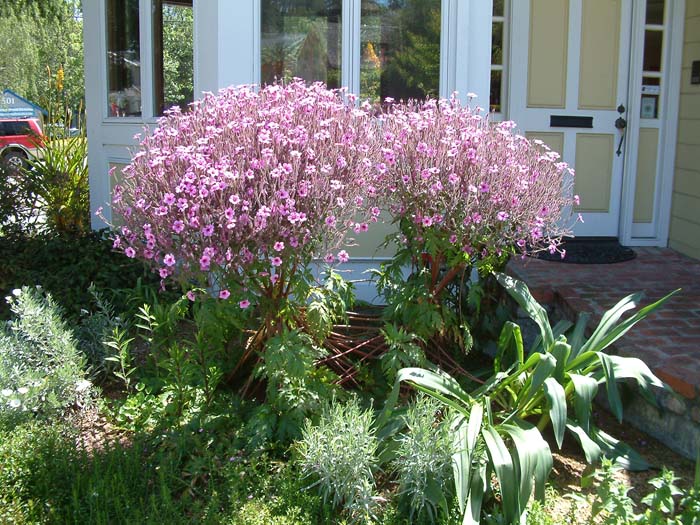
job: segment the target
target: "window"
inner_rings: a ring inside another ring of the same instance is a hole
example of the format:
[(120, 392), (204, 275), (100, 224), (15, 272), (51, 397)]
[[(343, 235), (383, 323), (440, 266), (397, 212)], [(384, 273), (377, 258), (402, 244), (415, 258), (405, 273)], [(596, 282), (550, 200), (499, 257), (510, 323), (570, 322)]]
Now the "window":
[(261, 9), (261, 83), (271, 83), (277, 80), (289, 80), (296, 77), (309, 81), (323, 81), (331, 88), (339, 88), (341, 83), (342, 7), (341, 0), (301, 0), (293, 2), (286, 0), (262, 0)]
[(395, 99), (422, 99), (429, 97), (436, 98), (439, 94), (438, 87), (440, 70), (441, 0), (411, 0), (388, 2), (379, 2), (375, 0), (362, 0), (360, 34), (361, 48), (360, 75), (360, 97), (375, 102), (391, 97)]
[[(331, 89), (340, 87), (344, 79), (353, 90), (358, 89), (361, 98), (376, 102), (388, 97), (399, 99), (434, 97), (439, 96), (440, 61), (441, 0), (296, 0), (261, 0), (261, 80), (262, 84), (299, 77), (307, 81), (324, 81)], [(359, 19), (353, 18), (355, 27), (344, 27), (342, 17), (343, 9), (358, 5), (360, 13)], [(351, 49), (359, 49), (360, 56), (346, 64), (342, 63), (343, 45)]]
[(505, 109), (506, 75), (506, 36), (507, 32), (506, 13), (506, 0), (493, 0), (492, 30), (491, 63), (490, 98), (490, 111), (498, 116), (503, 114)]
[(139, 10), (138, 0), (107, 0), (106, 7), (108, 90), (108, 116), (116, 117), (141, 116), (141, 103)]
[(665, 31), (665, 4), (664, 0), (647, 0), (644, 38), (643, 69), (641, 104), (641, 119), (658, 119), (662, 86), (661, 82), (663, 75), (663, 55)]
[(153, 59), (154, 114), (162, 115), (164, 111), (175, 106), (185, 111), (194, 98), (194, 25), (192, 0), (153, 0)]

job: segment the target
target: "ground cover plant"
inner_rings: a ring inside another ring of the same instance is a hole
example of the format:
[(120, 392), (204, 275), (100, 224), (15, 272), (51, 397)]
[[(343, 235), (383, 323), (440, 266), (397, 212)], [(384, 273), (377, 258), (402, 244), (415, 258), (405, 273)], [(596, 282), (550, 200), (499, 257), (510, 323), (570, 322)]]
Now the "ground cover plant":
[[(57, 388), (49, 399), (58, 409), (27, 408), (24, 419), (0, 418), (0, 517), (8, 522), (181, 523), (381, 523), (546, 523), (550, 475), (567, 430), (595, 466), (604, 455), (629, 468), (643, 466), (642, 458), (595, 423), (591, 399), (604, 387), (615, 416), (623, 416), (617, 381), (632, 379), (653, 402), (654, 388), (665, 388), (642, 362), (608, 355), (609, 346), (669, 297), (625, 317), (641, 300), (637, 295), (623, 299), (586, 339), (586, 318), (553, 326), (523, 284), (497, 272), (509, 257), (539, 249), (558, 250), (558, 221), (574, 200), (560, 192), (570, 181), (568, 168), (543, 146), (514, 135), (511, 124), (492, 125), (455, 100), (404, 105), (387, 102), (388, 111), (377, 116), (344, 93), (295, 82), (260, 89), (232, 88), (195, 104), (190, 112), (173, 111), (144, 139), (116, 189), (113, 212), (123, 220), (113, 239), (81, 255), (91, 266), (115, 269), (114, 276), (77, 291), (65, 277), (56, 297), (69, 297), (65, 314), (43, 294), (27, 288), (12, 296), (13, 319), (0, 338), (0, 373), (8, 409), (17, 410), (18, 372), (49, 386), (57, 375), (50, 367), (18, 365), (46, 360), (103, 393), (95, 403), (86, 403), (70, 388)], [(343, 245), (369, 228), (384, 208), (397, 216), (399, 249), (395, 261), (378, 271), (388, 301), (387, 314), (368, 307), (352, 313), (353, 289), (331, 266), (348, 258)], [(535, 321), (541, 335), (527, 347), (517, 323), (493, 321), (499, 332), (470, 341), (481, 305), (486, 311), (485, 281), (503, 290)], [(606, 501), (630, 508), (603, 472), (599, 476), (601, 517), (620, 516)], [(698, 490), (682, 488), (666, 518), (682, 520), (694, 515)], [(677, 492), (671, 474), (657, 482), (657, 498)], [(20, 287), (31, 273), (15, 270), (11, 282)], [(145, 264), (155, 271), (151, 280), (136, 278)], [(497, 349), (495, 360), (477, 352), (490, 345)], [(412, 276), (398, 278), (401, 265), (411, 266)], [(177, 292), (157, 290), (170, 282), (179, 285)], [(66, 272), (80, 263), (65, 260)], [(315, 259), (329, 265), (318, 271)]]

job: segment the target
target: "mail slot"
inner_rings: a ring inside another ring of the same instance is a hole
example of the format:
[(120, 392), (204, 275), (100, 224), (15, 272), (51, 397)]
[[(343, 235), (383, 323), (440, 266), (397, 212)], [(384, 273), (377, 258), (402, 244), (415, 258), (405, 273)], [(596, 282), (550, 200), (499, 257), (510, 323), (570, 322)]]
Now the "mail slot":
[(587, 128), (593, 128), (593, 117), (585, 116), (556, 115), (555, 115), (550, 115), (550, 127), (564, 127)]

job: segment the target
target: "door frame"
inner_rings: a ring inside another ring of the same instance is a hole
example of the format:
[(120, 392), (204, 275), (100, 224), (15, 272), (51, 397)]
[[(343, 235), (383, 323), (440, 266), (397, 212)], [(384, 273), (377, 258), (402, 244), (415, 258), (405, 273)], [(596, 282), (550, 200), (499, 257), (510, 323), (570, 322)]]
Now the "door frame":
[[(640, 124), (642, 72), (645, 16), (645, 4), (637, 0), (632, 0), (632, 18), (627, 35), (630, 40), (629, 57), (620, 57), (628, 66), (627, 110), (624, 116), (628, 122), (624, 146), (624, 159), (620, 192), (618, 236), (622, 244), (636, 246), (668, 246), (674, 173), (681, 76), (684, 28), (685, 0), (666, 0), (669, 23), (667, 30), (667, 45), (663, 52), (665, 69), (662, 82), (666, 86), (661, 108), (663, 118), (660, 127), (660, 141), (654, 209), (654, 235), (647, 237), (634, 237), (632, 232)], [(511, 45), (509, 52), (508, 92), (512, 94), (527, 85), (527, 64), (516, 64), (511, 56), (516, 45)], [(510, 17), (511, 43), (515, 33), (523, 29), (513, 22), (512, 10), (506, 15)], [(512, 96), (506, 109), (508, 118), (513, 118)], [(529, 24), (529, 19), (520, 18), (519, 24)], [(570, 18), (569, 27), (578, 22)], [(530, 5), (525, 8), (529, 16)], [(515, 0), (529, 3), (530, 0)]]
[(633, 11), (628, 103), (628, 124), (625, 151), (626, 162), (624, 167), (619, 235), (620, 242), (625, 245), (636, 246), (655, 246), (664, 247), (668, 245), (675, 166), (675, 159), (681, 82), (684, 30), (685, 0), (666, 0), (666, 13), (669, 21), (666, 31), (666, 47), (663, 51), (663, 69), (662, 86), (666, 85), (660, 111), (662, 118), (659, 129), (659, 152), (657, 164), (657, 176), (655, 189), (653, 231), (649, 236), (637, 237), (633, 236), (633, 222), (638, 160), (638, 144), (640, 129), (641, 95), (645, 17), (645, 12), (640, 1), (633, 1)]

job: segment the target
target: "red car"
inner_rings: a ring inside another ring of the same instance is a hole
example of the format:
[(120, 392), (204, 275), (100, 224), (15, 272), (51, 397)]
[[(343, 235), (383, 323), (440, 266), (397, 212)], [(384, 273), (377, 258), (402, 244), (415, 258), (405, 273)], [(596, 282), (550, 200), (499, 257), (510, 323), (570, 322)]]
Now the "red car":
[(18, 168), (24, 166), (29, 157), (43, 141), (43, 134), (39, 119), (33, 118), (20, 118), (16, 119), (0, 119), (0, 161), (6, 165), (13, 168)]

